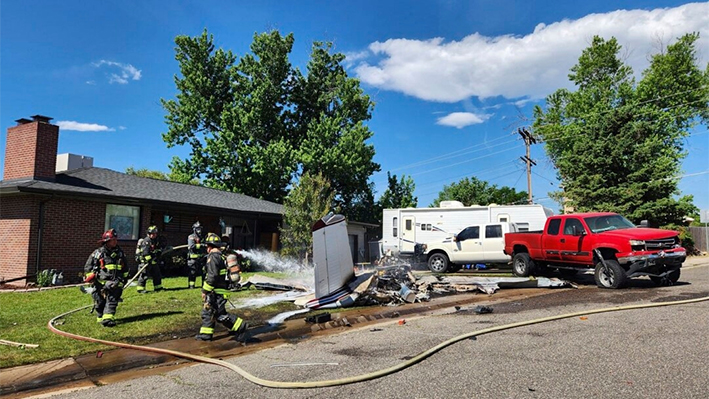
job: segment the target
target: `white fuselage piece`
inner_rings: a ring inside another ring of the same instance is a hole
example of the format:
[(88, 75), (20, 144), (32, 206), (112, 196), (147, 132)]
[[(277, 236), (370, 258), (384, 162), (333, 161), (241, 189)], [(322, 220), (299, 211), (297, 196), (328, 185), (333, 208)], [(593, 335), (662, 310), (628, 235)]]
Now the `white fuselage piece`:
[(338, 290), (350, 282), (354, 276), (354, 267), (347, 232), (347, 225), (344, 216), (335, 214), (328, 214), (313, 225), (313, 260), (315, 264), (314, 272), (315, 282), (315, 298), (322, 298)]

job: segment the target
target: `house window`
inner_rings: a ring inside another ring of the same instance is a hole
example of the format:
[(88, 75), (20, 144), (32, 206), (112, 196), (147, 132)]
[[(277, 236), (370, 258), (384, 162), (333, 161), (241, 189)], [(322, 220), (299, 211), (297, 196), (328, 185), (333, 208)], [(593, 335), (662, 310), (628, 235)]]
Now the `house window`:
[(394, 217), (396, 218), (393, 218), (393, 237), (397, 237), (398, 235), (398, 218)]
[(136, 206), (119, 205), (111, 204), (106, 204), (105, 226), (105, 230), (112, 228), (116, 230), (119, 239), (124, 240), (137, 240), (139, 237), (140, 208)]

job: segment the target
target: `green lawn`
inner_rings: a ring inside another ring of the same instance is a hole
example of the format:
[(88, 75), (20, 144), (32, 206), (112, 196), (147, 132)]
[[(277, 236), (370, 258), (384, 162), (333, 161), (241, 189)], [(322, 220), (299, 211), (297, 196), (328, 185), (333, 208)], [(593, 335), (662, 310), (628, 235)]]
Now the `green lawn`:
[[(60, 330), (101, 339), (138, 344), (144, 344), (197, 334), (201, 323), (200, 315), (201, 303), (200, 289), (188, 290), (186, 276), (162, 279), (165, 290), (158, 293), (138, 294), (134, 286), (124, 290), (123, 302), (119, 304), (116, 316), (118, 325), (113, 328), (106, 328), (97, 323), (95, 314), (89, 314), (90, 307), (60, 319), (56, 326)], [(39, 348), (28, 348), (0, 345), (0, 368), (9, 367), (74, 356), (111, 348), (101, 345), (67, 338), (51, 332), (47, 327), (48, 321), (58, 315), (93, 303), (91, 296), (80, 291), (78, 287), (65, 288), (33, 292), (10, 292), (0, 293), (0, 339), (29, 344), (38, 344)], [(239, 309), (237, 313), (249, 321), (252, 326), (257, 325), (280, 312), (297, 309), (292, 303), (286, 302), (257, 309)], [(232, 293), (229, 299), (233, 301), (248, 297), (272, 295), (278, 292), (252, 289)], [(243, 273), (242, 278), (246, 279), (254, 273)], [(259, 273), (279, 278), (279, 274)], [(148, 282), (148, 290), (153, 287)], [(218, 324), (217, 331), (223, 328)]]

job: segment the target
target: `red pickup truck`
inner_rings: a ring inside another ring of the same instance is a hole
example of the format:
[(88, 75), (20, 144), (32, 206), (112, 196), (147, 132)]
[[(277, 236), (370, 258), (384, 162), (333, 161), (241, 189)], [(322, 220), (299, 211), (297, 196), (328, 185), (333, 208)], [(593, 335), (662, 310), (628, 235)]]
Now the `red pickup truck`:
[(614, 213), (581, 213), (548, 217), (543, 231), (505, 234), (505, 254), (512, 256), (513, 271), (516, 276), (526, 276), (544, 273), (546, 268), (557, 268), (563, 275), (570, 276), (580, 270), (595, 268), (595, 281), (598, 286), (604, 288), (619, 288), (625, 285), (628, 278), (646, 275), (658, 285), (671, 285), (678, 281), (682, 264), (686, 258), (686, 250), (681, 245), (678, 232), (674, 231), (642, 227), (637, 227), (621, 215)]

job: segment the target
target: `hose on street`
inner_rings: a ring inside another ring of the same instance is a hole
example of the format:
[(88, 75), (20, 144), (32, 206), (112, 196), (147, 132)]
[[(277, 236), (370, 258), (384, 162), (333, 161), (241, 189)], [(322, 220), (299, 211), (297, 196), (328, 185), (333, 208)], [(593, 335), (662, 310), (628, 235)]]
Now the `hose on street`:
[(414, 357), (396, 365), (369, 373), (332, 380), (310, 381), (303, 382), (297, 381), (292, 382), (267, 380), (253, 375), (238, 366), (222, 360), (171, 350), (110, 341), (77, 335), (57, 329), (54, 325), (55, 321), (68, 315), (89, 307), (90, 305), (69, 311), (54, 317), (48, 323), (48, 327), (52, 332), (69, 338), (124, 348), (168, 355), (176, 357), (219, 366), (232, 370), (250, 382), (266, 387), (281, 389), (295, 389), (327, 387), (343, 385), (377, 379), (400, 371), (420, 362), (447, 347), (461, 341), (483, 335), (525, 326), (582, 316), (620, 311), (690, 304), (709, 301), (709, 296), (699, 298), (675, 301), (646, 304), (641, 304), (586, 310), (496, 326), (460, 335), (450, 339), (422, 352)]

